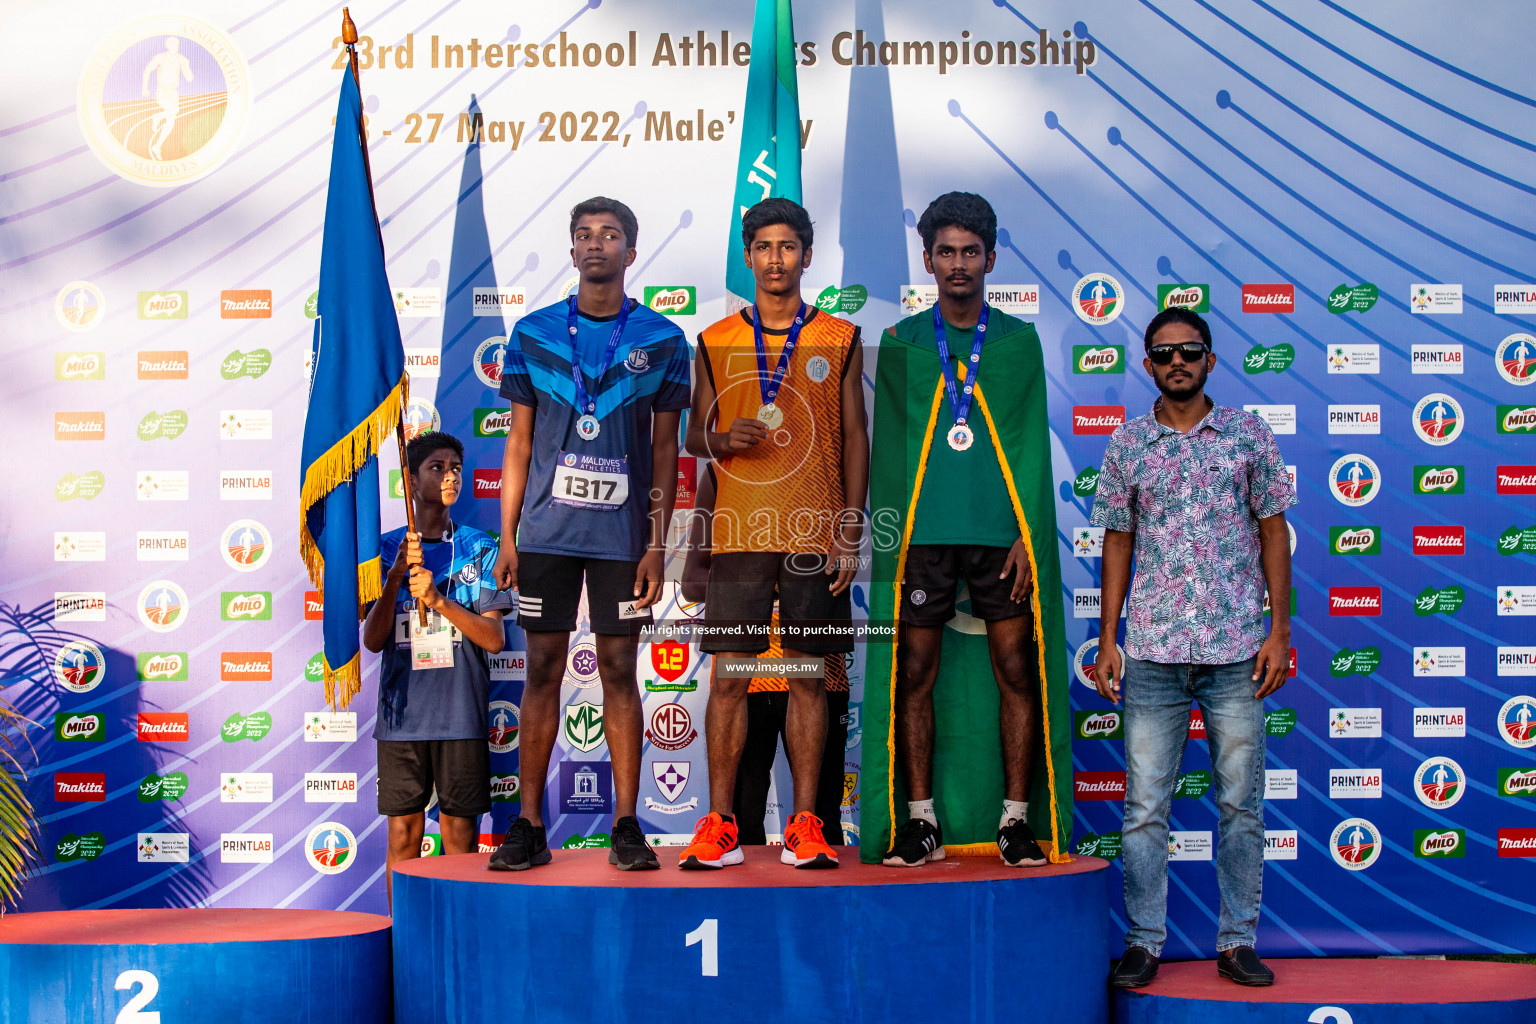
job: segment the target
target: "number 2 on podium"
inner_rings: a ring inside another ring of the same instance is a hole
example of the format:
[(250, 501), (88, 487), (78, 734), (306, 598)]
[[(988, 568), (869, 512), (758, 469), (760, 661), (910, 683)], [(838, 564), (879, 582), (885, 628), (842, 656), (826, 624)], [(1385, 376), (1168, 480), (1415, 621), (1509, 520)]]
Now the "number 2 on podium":
[(131, 989), (136, 984), (141, 986), (138, 992), (124, 1005), (115, 1018), (115, 1024), (161, 1024), (161, 1016), (159, 1011), (147, 1011), (143, 1009), (158, 995), (159, 981), (154, 973), (143, 970), (128, 970), (120, 973), (115, 982), (115, 989), (121, 991)]
[(701, 945), (701, 975), (705, 977), (718, 977), (718, 919), (704, 919), (698, 927), (685, 935), (685, 946)]

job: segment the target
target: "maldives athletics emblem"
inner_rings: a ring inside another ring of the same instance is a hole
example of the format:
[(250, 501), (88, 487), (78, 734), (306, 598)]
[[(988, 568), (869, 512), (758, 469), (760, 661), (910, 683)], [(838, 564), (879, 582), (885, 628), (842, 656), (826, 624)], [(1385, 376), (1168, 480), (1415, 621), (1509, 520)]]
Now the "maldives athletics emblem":
[(220, 549), (227, 566), (242, 572), (253, 571), (265, 564), (270, 555), (272, 543), (270, 534), (262, 524), (254, 520), (242, 519), (229, 524), (221, 538)]
[(504, 336), (495, 336), (484, 339), (476, 349), (473, 364), (475, 374), (485, 386), (494, 390), (499, 388), (504, 366), (508, 338)]
[(1361, 454), (1353, 453), (1342, 456), (1334, 463), (1329, 473), (1330, 489), (1336, 499), (1345, 505), (1356, 507), (1367, 504), (1376, 497), (1380, 482), (1380, 472), (1373, 460)]
[(105, 665), (103, 653), (97, 645), (88, 641), (78, 640), (66, 643), (56, 655), (54, 665), (55, 675), (60, 685), (73, 692), (82, 693), (92, 690), (103, 681)]
[(1115, 320), (1123, 310), (1125, 292), (1119, 281), (1108, 274), (1094, 273), (1085, 276), (1079, 280), (1073, 290), (1072, 301), (1073, 308), (1080, 319), (1089, 324), (1097, 326), (1105, 325)]
[(1524, 333), (1516, 333), (1507, 337), (1500, 343), (1495, 352), (1495, 360), (1499, 375), (1508, 382), (1521, 386), (1536, 383), (1536, 338)]
[(140, 18), (117, 29), (92, 53), (81, 76), (77, 96), (77, 115), (84, 139), (98, 159), (121, 177), (155, 187), (172, 187), (200, 178), (215, 169), (234, 149), (245, 125), (251, 100), (250, 73), (240, 53), (223, 33), (202, 21), (176, 14)]
[(1462, 408), (1454, 398), (1442, 393), (1431, 393), (1421, 398), (1414, 409), (1413, 418), (1414, 429), (1424, 442), (1437, 446), (1450, 444), (1459, 437), (1463, 427), (1464, 417)]
[(1433, 757), (1422, 762), (1415, 775), (1415, 793), (1422, 804), (1433, 809), (1444, 810), (1456, 804), (1464, 793), (1466, 780), (1464, 771), (1457, 762), (1447, 757)]
[(357, 843), (354, 834), (345, 826), (335, 822), (323, 822), (310, 831), (305, 843), (306, 856), (310, 864), (318, 873), (332, 875), (341, 873), (350, 867), (355, 857)]
[(1355, 871), (1364, 870), (1374, 864), (1380, 855), (1382, 844), (1380, 833), (1370, 821), (1362, 818), (1347, 818), (1339, 823), (1330, 837), (1330, 850), (1336, 863), (1348, 870)]
[(1532, 719), (1536, 717), (1536, 698), (1524, 694), (1512, 698), (1503, 705), (1498, 715), (1498, 728), (1500, 736), (1509, 744), (1518, 748), (1527, 749), (1536, 746), (1536, 730), (1533, 730)]

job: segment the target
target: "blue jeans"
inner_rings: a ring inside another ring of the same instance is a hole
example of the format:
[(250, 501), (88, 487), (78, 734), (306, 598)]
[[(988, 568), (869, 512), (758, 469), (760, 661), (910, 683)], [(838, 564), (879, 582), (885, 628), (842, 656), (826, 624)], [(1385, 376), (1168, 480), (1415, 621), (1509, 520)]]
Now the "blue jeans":
[(1215, 867), (1220, 894), (1217, 950), (1254, 945), (1261, 900), (1264, 847), (1263, 798), (1266, 729), (1263, 701), (1255, 699), (1254, 659), (1226, 665), (1163, 664), (1124, 659), (1124, 697), (1127, 782), (1122, 845), (1125, 903), (1129, 924), (1126, 946), (1141, 946), (1159, 956), (1166, 937), (1167, 873), (1170, 805), (1187, 738), (1190, 701), (1198, 703), (1204, 717), (1214, 776), (1214, 794), (1220, 815)]

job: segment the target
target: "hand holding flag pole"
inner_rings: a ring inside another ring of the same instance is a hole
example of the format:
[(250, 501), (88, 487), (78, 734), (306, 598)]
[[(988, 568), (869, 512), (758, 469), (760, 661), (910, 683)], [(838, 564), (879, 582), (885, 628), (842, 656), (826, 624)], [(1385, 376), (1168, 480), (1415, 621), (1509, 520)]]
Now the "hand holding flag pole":
[[(401, 467), (402, 489), (406, 514), (408, 533), (416, 534), (417, 530), (414, 512), (413, 491), (406, 453), (406, 439), (404, 433), (404, 424), (409, 405), (409, 374), (402, 374), (401, 394), (401, 419), (396, 425), (396, 438)], [(343, 13), (342, 39), (348, 54), (350, 72), (360, 92), (359, 62), (355, 47), (359, 37), (355, 24), (350, 17), (349, 8), (344, 6)], [(371, 177), (371, 166), (365, 129), (359, 141), (361, 148), (371, 203), (374, 207), (375, 222), (377, 218), (376, 204)], [(418, 601), (418, 615), (420, 623), (424, 628), (427, 624), (427, 608)], [(421, 564), (418, 560), (411, 564)]]

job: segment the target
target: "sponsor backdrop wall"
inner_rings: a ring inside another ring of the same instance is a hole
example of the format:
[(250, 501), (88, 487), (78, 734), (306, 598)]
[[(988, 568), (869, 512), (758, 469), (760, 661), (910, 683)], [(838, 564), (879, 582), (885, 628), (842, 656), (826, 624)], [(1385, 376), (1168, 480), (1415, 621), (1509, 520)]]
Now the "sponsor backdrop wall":
[[(1102, 535), (1085, 524), (1107, 435), (1154, 396), (1139, 364), (1140, 329), (1161, 303), (1192, 304), (1210, 318), (1220, 359), (1209, 392), (1268, 420), (1296, 477), (1293, 679), (1269, 704), (1264, 949), (1274, 953), (1531, 950), (1536, 809), (1536, 330), (1530, 68), (1521, 43), (1536, 30), (1536, 11), (1510, 1), (1446, 26), (1441, 4), (1170, 0), (947, 5), (841, 0), (797, 9), (805, 198), (818, 227), (806, 293), (874, 332), (928, 302), (914, 218), (937, 193), (959, 187), (988, 195), (1001, 218), (993, 300), (1039, 325), (1049, 376), (1070, 656), (1093, 661)], [(296, 545), (297, 471), (331, 126), (341, 69), (337, 11), (277, 0), (257, 5), (201, 3), (194, 19), (135, 3), (75, 5), (68, 21), (14, 4), (3, 15), (0, 291), (9, 429), (3, 542), (4, 693), (37, 723), (31, 790), (46, 827), (48, 863), (28, 889), (25, 908), (185, 905), (384, 908), (382, 819), (375, 815), (374, 663), (353, 707), (331, 714), (316, 674), (321, 629)], [(510, 325), (571, 287), (566, 211), (593, 193), (625, 198), (642, 224), (632, 290), (693, 334), (724, 312), (724, 269), (751, 20), (750, 3), (355, 4), (378, 207), (414, 383), (413, 429), (437, 423), (465, 439), (471, 479), (455, 518), (494, 530), (504, 418), (494, 390)], [(677, 642), (641, 648), (647, 731), (640, 818), (664, 842), (688, 833), (706, 793), (702, 714), (710, 668), (694, 646)], [(554, 844), (604, 841), (612, 796), (592, 644), (579, 630), (569, 660), (560, 743), (547, 795)], [(1217, 821), (1201, 720), (1194, 715), (1170, 836), (1171, 956), (1211, 952), (1217, 907), (1212, 858)], [(1121, 721), (1077, 675), (1075, 848), (1116, 858), (1125, 770)], [(516, 811), (522, 636), (511, 626), (490, 709), (497, 808), (481, 825), (490, 843)], [(844, 831), (857, 834), (863, 656), (853, 657)], [(698, 614), (669, 588), (662, 610), (674, 622)], [(698, 468), (685, 458), (678, 491), (686, 506)]]

